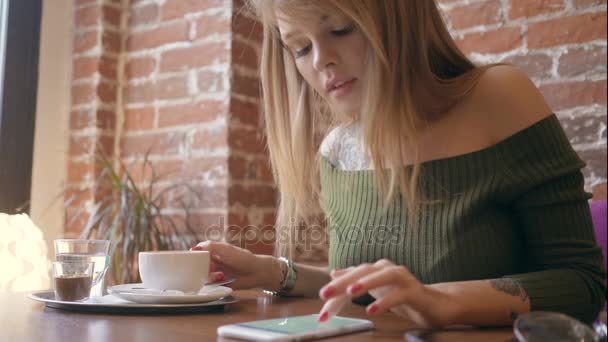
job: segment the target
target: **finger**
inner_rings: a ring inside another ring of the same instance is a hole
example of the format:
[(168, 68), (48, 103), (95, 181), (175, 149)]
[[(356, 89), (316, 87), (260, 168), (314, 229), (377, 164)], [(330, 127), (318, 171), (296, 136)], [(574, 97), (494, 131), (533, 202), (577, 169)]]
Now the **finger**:
[(400, 287), (405, 287), (411, 284), (413, 278), (404, 266), (392, 266), (386, 267), (376, 272), (364, 276), (357, 280), (348, 287), (346, 291), (351, 297), (355, 297), (365, 293), (373, 289), (384, 286), (389, 285)]
[(373, 272), (377, 271), (376, 267), (370, 264), (362, 264), (343, 274), (337, 277), (321, 288), (319, 294), (322, 299), (327, 300), (333, 296), (338, 295), (344, 293), (347, 287), (358, 280), (364, 276)]
[(378, 315), (396, 306), (403, 304), (409, 304), (409, 298), (407, 289), (399, 288), (393, 288), (392, 290), (387, 292), (384, 296), (378, 299), (366, 307), (367, 314), (374, 315)]
[(335, 269), (330, 272), (331, 279), (336, 278), (344, 274), (349, 272), (355, 268), (352, 266), (344, 269)]
[(211, 283), (223, 281), (225, 279), (225, 275), (224, 272), (212, 272), (210, 273), (209, 274), (209, 280), (207, 280)]
[(339, 296), (331, 298), (325, 303), (320, 312), (318, 320), (320, 322), (325, 322), (340, 312), (344, 306), (349, 300), (347, 296), (343, 294)]

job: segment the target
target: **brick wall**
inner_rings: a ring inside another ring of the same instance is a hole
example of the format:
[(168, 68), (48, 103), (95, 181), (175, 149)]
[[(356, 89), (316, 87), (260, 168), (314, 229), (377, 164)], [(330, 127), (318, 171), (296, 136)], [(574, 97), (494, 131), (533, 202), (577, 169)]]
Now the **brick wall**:
[[(71, 124), (67, 195), (86, 190), (67, 210), (67, 217), (72, 216), (80, 208), (92, 208), (96, 194), (92, 193), (92, 180), (100, 173), (91, 159), (97, 154), (96, 143), (131, 164), (148, 151), (158, 173), (171, 173), (165, 180), (165, 185), (188, 181), (202, 196), (194, 202), (193, 222), (200, 233), (224, 231), (248, 232), (247, 226), (271, 226), (274, 220), (275, 193), (262, 138), (259, 113), (259, 91), (257, 71), (261, 32), (254, 19), (242, 13), (242, 0), (75, 0), (75, 12)], [(523, 68), (540, 88), (559, 117), (574, 147), (588, 163), (585, 173), (588, 190), (600, 183), (606, 183), (606, 0), (439, 0), (451, 30), (463, 50), (477, 62), (509, 61)], [(304, 259), (324, 260), (327, 252), (322, 245), (299, 249)], [(245, 234), (239, 243), (257, 252), (270, 253), (270, 243), (248, 244), (260, 237)], [(76, 236), (88, 217), (85, 209), (65, 228), (68, 236)], [(164, 211), (178, 217), (184, 214), (171, 204)], [(134, 174), (138, 181), (145, 181), (148, 172)], [(181, 194), (168, 193), (169, 203)]]
[[(144, 184), (151, 174), (150, 170), (139, 171), (143, 155), (148, 153), (157, 174), (167, 174), (158, 187), (187, 182), (200, 195), (187, 197), (191, 208), (190, 223), (201, 233), (226, 233), (229, 240), (250, 225), (272, 224), (275, 210), (275, 191), (265, 151), (259, 114), (259, 91), (257, 75), (257, 61), (262, 30), (242, 10), (242, 2), (235, 0), (75, 0), (75, 14), (71, 138), (74, 143), (70, 151), (68, 196), (83, 189), (87, 190), (68, 209), (68, 218), (80, 208), (93, 206), (95, 195), (89, 189), (98, 172), (92, 160), (99, 153), (93, 143), (102, 142), (103, 149), (118, 156), (128, 165), (133, 165), (135, 180)], [(184, 216), (176, 199), (184, 193), (177, 190), (167, 193), (164, 212), (178, 219)], [(65, 228), (68, 236), (77, 235), (89, 215), (85, 212)], [(251, 245), (255, 237), (238, 241), (256, 252), (270, 253), (272, 243)]]
[(541, 91), (560, 120), (572, 144), (579, 154), (588, 164), (584, 171), (587, 189), (605, 193), (606, 173), (607, 81), (606, 0), (438, 0), (447, 20), (450, 30), (460, 47), (475, 61), (485, 63), (505, 61), (516, 65), (525, 70)]

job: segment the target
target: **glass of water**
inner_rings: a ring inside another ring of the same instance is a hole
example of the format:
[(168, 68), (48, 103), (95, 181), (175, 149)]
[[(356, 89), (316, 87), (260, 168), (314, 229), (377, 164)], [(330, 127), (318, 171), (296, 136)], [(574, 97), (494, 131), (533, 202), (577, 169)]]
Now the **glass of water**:
[(579, 342), (594, 342), (599, 341), (599, 337), (590, 327), (579, 321), (567, 315), (555, 312), (548, 312), (538, 311), (519, 315), (514, 323), (514, 332), (515, 336), (519, 342), (561, 341), (562, 342), (574, 341)]
[(90, 293), (90, 298), (102, 297), (104, 289), (104, 280), (105, 274), (109, 266), (110, 258), (109, 254), (110, 248), (110, 240), (94, 240), (72, 239), (58, 239), (54, 241), (56, 261), (75, 262), (94, 262), (93, 279), (93, 286)]

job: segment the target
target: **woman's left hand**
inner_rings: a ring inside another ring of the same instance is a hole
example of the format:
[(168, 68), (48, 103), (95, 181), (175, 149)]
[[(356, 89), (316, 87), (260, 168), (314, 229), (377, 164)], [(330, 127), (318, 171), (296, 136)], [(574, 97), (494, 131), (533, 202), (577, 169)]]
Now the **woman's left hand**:
[(451, 324), (453, 303), (449, 296), (430, 285), (425, 285), (413, 276), (405, 266), (398, 266), (387, 260), (383, 259), (373, 264), (365, 264), (341, 270), (335, 270), (331, 272), (332, 280), (320, 290), (320, 297), (326, 302), (319, 316), (320, 321), (326, 321), (328, 316), (337, 313), (345, 302), (369, 292), (376, 300), (365, 308), (369, 315), (377, 315), (389, 310), (412, 321), (420, 327), (439, 327)]

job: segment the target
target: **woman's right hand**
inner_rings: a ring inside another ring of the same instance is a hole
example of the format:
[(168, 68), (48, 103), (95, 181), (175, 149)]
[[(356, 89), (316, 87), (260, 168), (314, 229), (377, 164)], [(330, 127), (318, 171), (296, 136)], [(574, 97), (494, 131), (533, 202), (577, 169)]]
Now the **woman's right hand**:
[(245, 249), (237, 247), (227, 243), (221, 242), (205, 241), (190, 249), (192, 250), (209, 251), (211, 256), (211, 265), (209, 279), (210, 282), (217, 282), (224, 279), (233, 278), (236, 280), (227, 286), (236, 289), (265, 288), (265, 285), (268, 281), (268, 269), (274, 258), (267, 256), (259, 256)]

